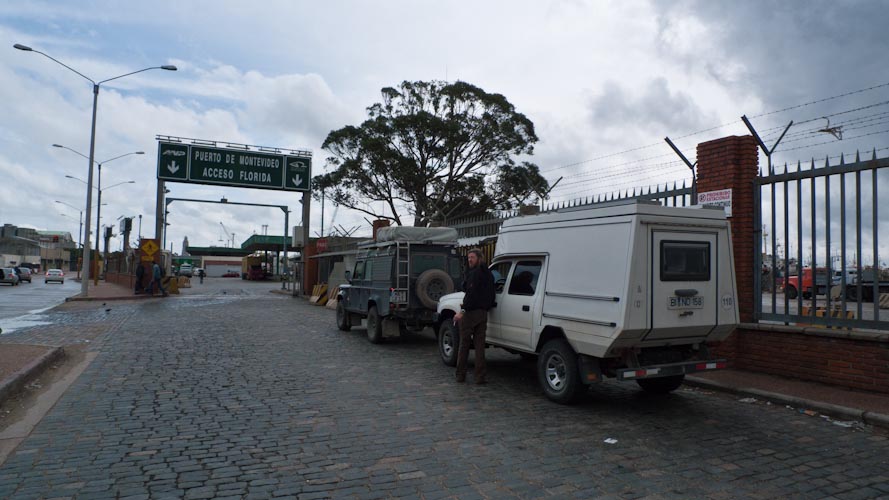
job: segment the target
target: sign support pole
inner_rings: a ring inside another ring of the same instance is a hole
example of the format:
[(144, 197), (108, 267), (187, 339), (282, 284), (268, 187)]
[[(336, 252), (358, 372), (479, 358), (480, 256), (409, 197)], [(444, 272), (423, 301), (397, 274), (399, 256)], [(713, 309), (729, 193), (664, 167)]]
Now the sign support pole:
[(307, 291), (306, 282), (307, 266), (308, 262), (307, 255), (307, 250), (309, 242), (310, 203), (311, 199), (310, 193), (307, 191), (303, 193), (302, 206), (302, 220), (303, 242), (303, 247), (301, 252), (302, 272), (300, 278), (303, 281), (300, 287), (303, 295), (306, 295)]
[(161, 241), (163, 225), (163, 212), (165, 209), (164, 201), (165, 189), (165, 180), (158, 178), (157, 183), (156, 208), (155, 217), (155, 234), (154, 239)]

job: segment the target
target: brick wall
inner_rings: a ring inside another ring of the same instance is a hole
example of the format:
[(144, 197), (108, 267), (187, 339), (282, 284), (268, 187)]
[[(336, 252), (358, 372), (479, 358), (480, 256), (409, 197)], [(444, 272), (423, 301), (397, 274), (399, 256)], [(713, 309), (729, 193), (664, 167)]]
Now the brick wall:
[(734, 368), (783, 376), (863, 390), (889, 394), (889, 333), (879, 334), (817, 328), (806, 328), (790, 326), (758, 324), (738, 330), (732, 336), (736, 353), (732, 363)]

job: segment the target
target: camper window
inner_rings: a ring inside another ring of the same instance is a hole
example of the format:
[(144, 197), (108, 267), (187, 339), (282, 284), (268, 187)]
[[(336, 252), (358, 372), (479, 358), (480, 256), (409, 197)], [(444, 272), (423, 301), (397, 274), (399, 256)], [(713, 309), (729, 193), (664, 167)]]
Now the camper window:
[(710, 281), (710, 242), (666, 241), (661, 241), (661, 264), (660, 277), (661, 281)]

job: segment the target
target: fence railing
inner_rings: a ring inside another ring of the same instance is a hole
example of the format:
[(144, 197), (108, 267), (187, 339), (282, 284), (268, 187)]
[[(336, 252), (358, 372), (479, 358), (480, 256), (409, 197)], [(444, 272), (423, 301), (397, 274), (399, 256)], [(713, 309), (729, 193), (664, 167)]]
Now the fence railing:
[[(813, 159), (808, 166), (798, 163), (795, 170), (784, 165), (782, 173), (775, 168), (758, 176), (754, 196), (755, 268), (763, 271), (754, 276), (754, 315), (757, 320), (866, 329), (889, 329), (889, 310), (880, 315), (881, 293), (886, 303), (889, 294), (889, 276), (880, 260), (880, 242), (880, 224), (889, 224), (889, 217), (881, 216), (879, 200), (881, 182), (886, 186), (889, 163), (889, 158), (878, 158), (874, 150), (869, 160), (861, 160), (857, 152), (854, 162), (848, 163), (842, 155), (832, 165), (829, 157), (819, 167)], [(889, 235), (884, 226), (883, 235)]]
[[(666, 206), (688, 206), (692, 204), (693, 189), (684, 182), (681, 186), (676, 181), (670, 188), (669, 184), (661, 186), (640, 188), (602, 195), (581, 198), (555, 203), (546, 204), (539, 212), (543, 213), (562, 209), (594, 205), (616, 201), (637, 199), (642, 200), (657, 201)], [(448, 221), (447, 226), (457, 229), (459, 238), (467, 238), (495, 236), (503, 222), (508, 219), (519, 215), (519, 210), (511, 210), (488, 215)]]

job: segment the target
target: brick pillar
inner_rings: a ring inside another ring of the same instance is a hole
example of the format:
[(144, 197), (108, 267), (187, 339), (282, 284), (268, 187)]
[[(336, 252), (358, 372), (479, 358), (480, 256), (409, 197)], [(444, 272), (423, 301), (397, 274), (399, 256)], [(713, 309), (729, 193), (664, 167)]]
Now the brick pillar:
[(741, 322), (752, 322), (754, 310), (754, 272), (762, 272), (758, 269), (754, 269), (754, 253), (759, 248), (760, 242), (755, 240), (754, 225), (754, 199), (755, 179), (758, 173), (758, 147), (754, 137), (749, 136), (732, 136), (698, 144), (697, 149), (697, 193), (727, 189), (732, 189), (732, 217), (730, 217), (736, 275), (740, 318)]

